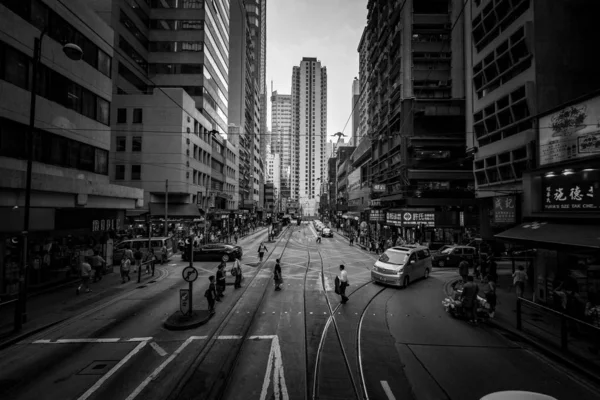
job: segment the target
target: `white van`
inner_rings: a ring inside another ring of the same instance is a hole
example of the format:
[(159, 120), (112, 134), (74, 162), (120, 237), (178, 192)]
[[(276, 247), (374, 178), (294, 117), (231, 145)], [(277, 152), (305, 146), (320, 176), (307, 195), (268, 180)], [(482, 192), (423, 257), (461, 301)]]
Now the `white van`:
[[(133, 251), (139, 247), (141, 251), (145, 256), (148, 251), (148, 238), (138, 238), (134, 239), (130, 239), (119, 242), (118, 244), (114, 246), (113, 255), (113, 265), (119, 265), (126, 249), (129, 248)], [(165, 262), (173, 256), (173, 241), (171, 237), (151, 237), (151, 245), (157, 258), (163, 262)], [(167, 255), (166, 259), (161, 259), (163, 245), (167, 250)]]
[(371, 272), (371, 276), (373, 281), (389, 285), (407, 287), (411, 282), (421, 278), (428, 278), (431, 266), (431, 255), (427, 247), (414, 245), (406, 245), (392, 247), (385, 251), (375, 263)]

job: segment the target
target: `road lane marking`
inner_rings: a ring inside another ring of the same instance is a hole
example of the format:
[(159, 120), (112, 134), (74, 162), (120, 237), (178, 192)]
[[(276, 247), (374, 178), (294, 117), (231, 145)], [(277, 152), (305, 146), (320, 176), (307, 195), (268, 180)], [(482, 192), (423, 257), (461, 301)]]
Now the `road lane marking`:
[(164, 357), (167, 353), (166, 351), (155, 342), (151, 342), (150, 345), (161, 357)]
[(274, 398), (277, 400), (289, 400), (289, 396), (285, 382), (284, 372), (281, 351), (278, 338), (275, 334), (272, 340), (267, 366), (260, 399), (265, 400), (266, 399), (271, 379), (271, 372), (273, 375)]
[(168, 364), (174, 360), (193, 340), (198, 339), (204, 339), (207, 337), (193, 336), (187, 339), (177, 350), (158, 367), (125, 399), (128, 400), (132, 400), (136, 398), (150, 382), (156, 378)]
[(327, 276), (324, 277), (325, 290), (328, 292), (332, 292), (333, 290), (331, 283), (331, 281), (329, 277)]
[(36, 344), (47, 344), (51, 343), (51, 340), (47, 340), (46, 339), (42, 340), (37, 340), (31, 343)]
[(149, 341), (153, 339), (153, 337), (142, 337), (138, 338), (131, 338), (126, 341), (130, 342), (136, 342)]
[(254, 335), (256, 336), (251, 336), (247, 339), (250, 340), (260, 340), (269, 339), (273, 339), (277, 336), (275, 335)]
[(217, 339), (224, 340), (232, 340), (241, 339), (242, 337), (243, 336), (235, 335), (225, 335), (223, 336), (218, 336)]
[(123, 366), (149, 342), (146, 341), (142, 341), (118, 363), (103, 376), (89, 389), (80, 397), (79, 396), (78, 400), (86, 400), (96, 392), (102, 385), (107, 380)]
[(381, 385), (382, 385), (383, 389), (387, 396), (389, 400), (397, 400), (392, 392), (390, 387), (387, 381), (380, 381)]
[(119, 342), (120, 338), (88, 338), (86, 339), (60, 339), (56, 340), (56, 343), (114, 343)]

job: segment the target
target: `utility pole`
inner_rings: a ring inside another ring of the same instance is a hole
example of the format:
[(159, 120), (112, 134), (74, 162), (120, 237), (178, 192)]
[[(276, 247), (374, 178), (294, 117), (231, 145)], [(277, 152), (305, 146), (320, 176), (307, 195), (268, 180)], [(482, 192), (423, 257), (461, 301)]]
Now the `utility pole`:
[(165, 215), (164, 220), (165, 218), (164, 229), (164, 236), (168, 238), (168, 178), (165, 182)]

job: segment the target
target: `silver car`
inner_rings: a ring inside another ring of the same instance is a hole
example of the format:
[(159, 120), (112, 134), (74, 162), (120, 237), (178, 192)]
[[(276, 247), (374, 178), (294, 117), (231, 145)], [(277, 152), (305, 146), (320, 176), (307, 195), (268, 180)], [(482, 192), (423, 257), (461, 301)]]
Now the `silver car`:
[(428, 278), (430, 272), (431, 260), (431, 255), (428, 248), (423, 246), (407, 246), (392, 247), (385, 251), (375, 263), (371, 272), (371, 276), (373, 281), (389, 285), (406, 287), (413, 281), (422, 278)]

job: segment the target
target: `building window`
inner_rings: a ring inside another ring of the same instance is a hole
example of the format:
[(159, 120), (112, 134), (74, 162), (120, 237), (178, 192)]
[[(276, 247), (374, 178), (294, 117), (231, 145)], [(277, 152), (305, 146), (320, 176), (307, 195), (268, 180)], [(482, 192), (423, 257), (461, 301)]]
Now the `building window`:
[(204, 30), (204, 21), (200, 20), (151, 20), (151, 29), (164, 30)]
[(2, 79), (3, 79), (11, 83), (24, 89), (28, 89), (29, 65), (29, 61), (27, 56), (8, 46), (3, 46), (2, 69)]
[(97, 115), (96, 115), (98, 122), (102, 123), (106, 125), (109, 125), (110, 121), (110, 103), (107, 101), (101, 98), (97, 98)]
[(131, 168), (131, 180), (141, 180), (141, 165), (132, 165)]
[(124, 136), (117, 136), (116, 139), (116, 151), (118, 152), (122, 152), (126, 151), (126, 137)]
[(140, 136), (135, 136), (133, 137), (132, 138), (132, 152), (141, 152), (142, 150), (142, 137)]
[(143, 115), (143, 110), (140, 108), (135, 108), (133, 111), (133, 123), (142, 123)]
[(117, 111), (117, 123), (126, 123), (127, 121), (127, 109), (123, 108), (119, 108)]
[(125, 165), (116, 165), (115, 168), (115, 180), (124, 180), (125, 178)]

